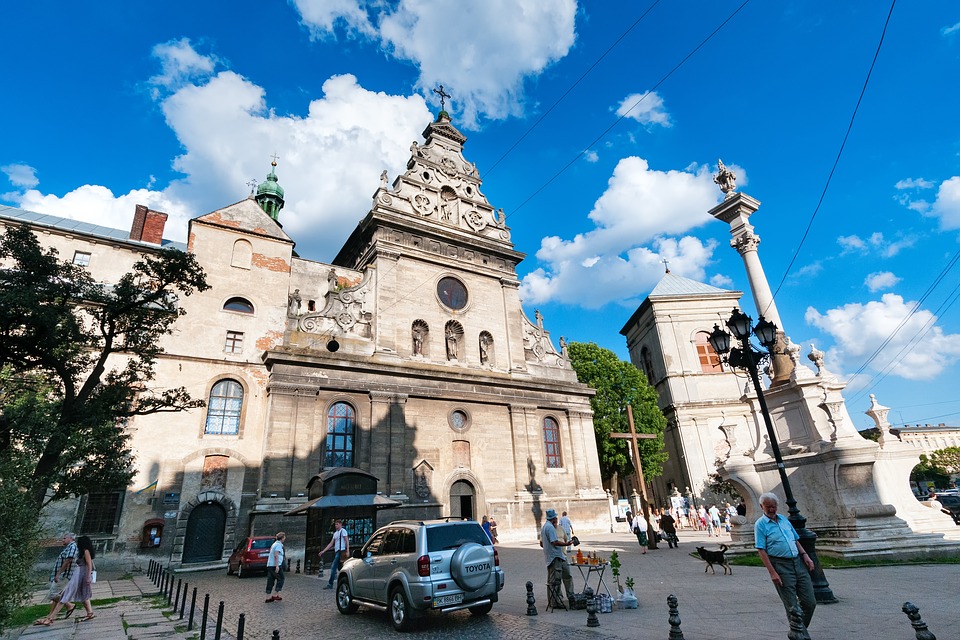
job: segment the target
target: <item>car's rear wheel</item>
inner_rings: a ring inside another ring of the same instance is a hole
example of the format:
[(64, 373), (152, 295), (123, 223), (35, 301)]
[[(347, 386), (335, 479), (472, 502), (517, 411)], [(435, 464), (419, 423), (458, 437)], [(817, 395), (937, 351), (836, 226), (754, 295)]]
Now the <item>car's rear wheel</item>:
[(237, 572), (238, 578), (242, 579), (249, 576), (250, 572), (249, 570), (244, 571), (244, 565), (241, 561), (238, 566)]
[(482, 605), (475, 606), (468, 609), (471, 614), (475, 616), (482, 616), (488, 614), (492, 609), (493, 603), (489, 602)]
[(337, 607), (341, 614), (349, 615), (354, 613), (358, 610), (358, 606), (353, 600), (348, 580), (342, 577), (337, 584), (336, 595), (336, 601)]
[(390, 594), (388, 611), (394, 628), (398, 631), (406, 631), (410, 629), (412, 624), (411, 608), (405, 594), (402, 586), (396, 586), (391, 590)]
[(228, 564), (227, 571), (227, 575), (232, 575), (236, 572), (235, 571), (231, 564), (229, 562)]

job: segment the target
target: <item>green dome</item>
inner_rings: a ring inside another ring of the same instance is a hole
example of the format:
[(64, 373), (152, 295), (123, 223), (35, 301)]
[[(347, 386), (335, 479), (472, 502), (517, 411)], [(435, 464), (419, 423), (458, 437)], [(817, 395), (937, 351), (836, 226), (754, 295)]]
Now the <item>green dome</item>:
[(256, 194), (257, 196), (270, 195), (282, 199), (284, 195), (284, 190), (278, 183), (278, 179), (274, 171), (277, 164), (273, 161), (271, 170), (266, 179), (266, 180), (258, 185)]

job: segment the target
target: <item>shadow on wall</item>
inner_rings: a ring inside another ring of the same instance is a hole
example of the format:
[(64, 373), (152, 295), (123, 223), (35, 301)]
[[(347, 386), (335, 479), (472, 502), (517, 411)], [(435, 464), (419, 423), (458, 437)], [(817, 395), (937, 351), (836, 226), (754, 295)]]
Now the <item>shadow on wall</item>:
[(543, 512), (540, 497), (542, 493), (542, 488), (536, 480), (536, 466), (532, 458), (528, 456), (527, 463), (529, 481), (525, 488), (532, 496), (532, 501), (531, 512), (533, 516), (536, 527), (536, 536), (539, 541), (540, 534), (543, 523), (542, 518)]

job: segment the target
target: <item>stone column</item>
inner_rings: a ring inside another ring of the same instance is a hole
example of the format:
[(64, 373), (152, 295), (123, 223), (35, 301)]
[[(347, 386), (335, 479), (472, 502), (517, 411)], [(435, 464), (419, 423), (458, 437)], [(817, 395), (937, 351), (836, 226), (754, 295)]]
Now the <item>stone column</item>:
[(371, 405), (371, 471), (380, 477), (382, 484), (380, 488), (383, 493), (388, 496), (398, 491), (403, 492), (406, 470), (412, 466), (405, 457), (406, 449), (406, 426), (404, 406), (408, 396), (404, 394), (400, 394), (372, 391), (369, 393)]
[(785, 352), (786, 342), (786, 333), (760, 260), (757, 248), (760, 242), (760, 237), (754, 233), (754, 228), (749, 222), (749, 217), (759, 209), (760, 202), (743, 193), (730, 192), (724, 201), (709, 211), (712, 216), (730, 225), (731, 240), (730, 244), (742, 257), (758, 315), (775, 324), (778, 328), (778, 338), (773, 359), (774, 383), (781, 383), (788, 380), (793, 368), (793, 363)]
[(373, 275), (377, 280), (372, 289), (377, 292), (375, 300), (374, 317), (374, 342), (376, 351), (395, 355), (401, 349), (396, 322), (387, 320), (380, 315), (380, 309), (390, 309), (396, 305), (400, 289), (398, 282), (398, 262), (401, 255), (397, 252), (378, 245), (376, 256), (373, 265), (375, 269)]
[(526, 371), (523, 338), (523, 320), (521, 314), (521, 305), (518, 291), (520, 282), (511, 278), (501, 278), (500, 282), (503, 296), (504, 324), (506, 335), (506, 357), (511, 371)]

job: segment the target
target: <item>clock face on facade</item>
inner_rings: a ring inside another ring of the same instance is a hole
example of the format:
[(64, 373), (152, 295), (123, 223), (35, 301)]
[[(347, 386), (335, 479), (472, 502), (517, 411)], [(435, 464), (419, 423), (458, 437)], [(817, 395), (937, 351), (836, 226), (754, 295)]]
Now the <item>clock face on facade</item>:
[(466, 306), (468, 299), (468, 295), (465, 285), (459, 280), (452, 277), (442, 277), (437, 284), (437, 294), (441, 302), (447, 307), (454, 310), (458, 310), (462, 309)]

